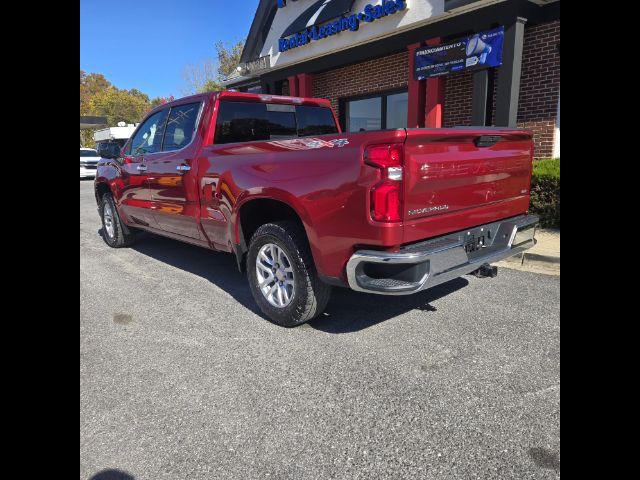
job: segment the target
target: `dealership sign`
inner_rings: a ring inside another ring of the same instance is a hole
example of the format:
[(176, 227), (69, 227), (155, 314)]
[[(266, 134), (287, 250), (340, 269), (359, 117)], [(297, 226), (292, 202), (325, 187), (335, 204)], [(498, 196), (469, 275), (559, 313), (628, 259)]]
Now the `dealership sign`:
[(423, 47), (415, 51), (414, 76), (415, 80), (423, 80), (430, 77), (455, 73), (467, 70), (474, 70), (498, 66), (502, 64), (502, 55), (504, 35), (504, 27), (502, 26), (491, 30), (479, 33), (452, 43), (440, 45)]
[[(299, 63), (325, 56), (392, 35), (395, 31), (404, 31), (444, 14), (444, 0), (261, 0), (243, 51), (243, 61), (246, 62), (263, 57), (269, 57), (269, 69), (274, 69)], [(268, 69), (259, 69), (259, 74)], [(258, 72), (254, 67), (253, 72)]]
[[(406, 0), (382, 0), (378, 5), (368, 4), (359, 12), (348, 15), (353, 6), (354, 0), (317, 0), (291, 23), (283, 32), (278, 42), (278, 52), (283, 52), (344, 32), (353, 32), (358, 30), (361, 22), (370, 23), (406, 9)], [(280, 1), (277, 6), (281, 7)], [(285, 1), (282, 6), (286, 5)]]

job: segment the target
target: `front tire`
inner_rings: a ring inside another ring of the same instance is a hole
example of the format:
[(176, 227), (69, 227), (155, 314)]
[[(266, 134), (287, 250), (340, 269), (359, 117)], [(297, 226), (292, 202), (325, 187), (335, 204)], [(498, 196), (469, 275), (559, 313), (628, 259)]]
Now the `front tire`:
[(131, 245), (135, 240), (135, 234), (123, 224), (117, 210), (111, 193), (105, 193), (102, 197), (100, 208), (100, 213), (102, 221), (102, 226), (103, 238), (108, 245), (113, 248), (119, 248)]
[(251, 238), (247, 259), (247, 275), (253, 297), (263, 313), (276, 324), (287, 327), (297, 326), (318, 316), (324, 311), (331, 293), (331, 286), (321, 281), (317, 274), (305, 233), (301, 226), (294, 222), (283, 221), (266, 224), (259, 227)]

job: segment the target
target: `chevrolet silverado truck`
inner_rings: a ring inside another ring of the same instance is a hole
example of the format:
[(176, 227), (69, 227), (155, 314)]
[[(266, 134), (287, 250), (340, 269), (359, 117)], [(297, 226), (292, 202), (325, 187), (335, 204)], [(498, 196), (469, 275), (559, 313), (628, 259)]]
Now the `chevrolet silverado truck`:
[(472, 272), (482, 272), (491, 263), (519, 253), (533, 246), (538, 217), (528, 214), (533, 150), (532, 132), (520, 129), (477, 127), (426, 129), (409, 128), (343, 133), (328, 100), (225, 91), (192, 96), (161, 105), (150, 112), (115, 158), (100, 159), (95, 180), (95, 194), (105, 242), (115, 248), (131, 245), (139, 229), (221, 252), (233, 253), (240, 271), (246, 273), (253, 297), (264, 315), (281, 326), (296, 326), (321, 314), (327, 305), (332, 286), (348, 287), (359, 292), (392, 295), (412, 294)]

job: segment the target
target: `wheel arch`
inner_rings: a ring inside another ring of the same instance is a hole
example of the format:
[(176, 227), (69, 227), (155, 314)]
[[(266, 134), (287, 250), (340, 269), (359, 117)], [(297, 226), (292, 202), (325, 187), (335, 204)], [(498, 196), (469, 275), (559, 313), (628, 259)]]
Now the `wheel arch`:
[(97, 205), (99, 206), (102, 198), (105, 193), (113, 193), (112, 189), (106, 180), (95, 181), (94, 188), (94, 193)]
[(318, 269), (318, 256), (314, 250), (314, 230), (308, 214), (295, 200), (295, 198), (286, 192), (279, 192), (275, 195), (273, 191), (268, 195), (254, 195), (239, 199), (232, 217), (232, 222), (234, 241), (234, 250), (240, 271), (245, 271), (246, 255), (251, 237), (260, 226), (269, 223), (280, 221), (293, 221), (302, 226), (311, 250), (314, 262)]

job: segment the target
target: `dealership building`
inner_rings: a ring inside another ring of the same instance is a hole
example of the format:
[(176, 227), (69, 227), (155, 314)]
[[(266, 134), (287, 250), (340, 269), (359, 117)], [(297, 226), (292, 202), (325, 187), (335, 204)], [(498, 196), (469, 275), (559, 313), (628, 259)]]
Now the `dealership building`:
[(237, 73), (226, 79), (227, 88), (269, 94), (326, 98), (330, 100), (345, 132), (408, 127), (500, 126), (529, 128), (535, 133), (535, 158), (559, 157), (560, 123), (560, 0), (261, 0), (250, 28)]

